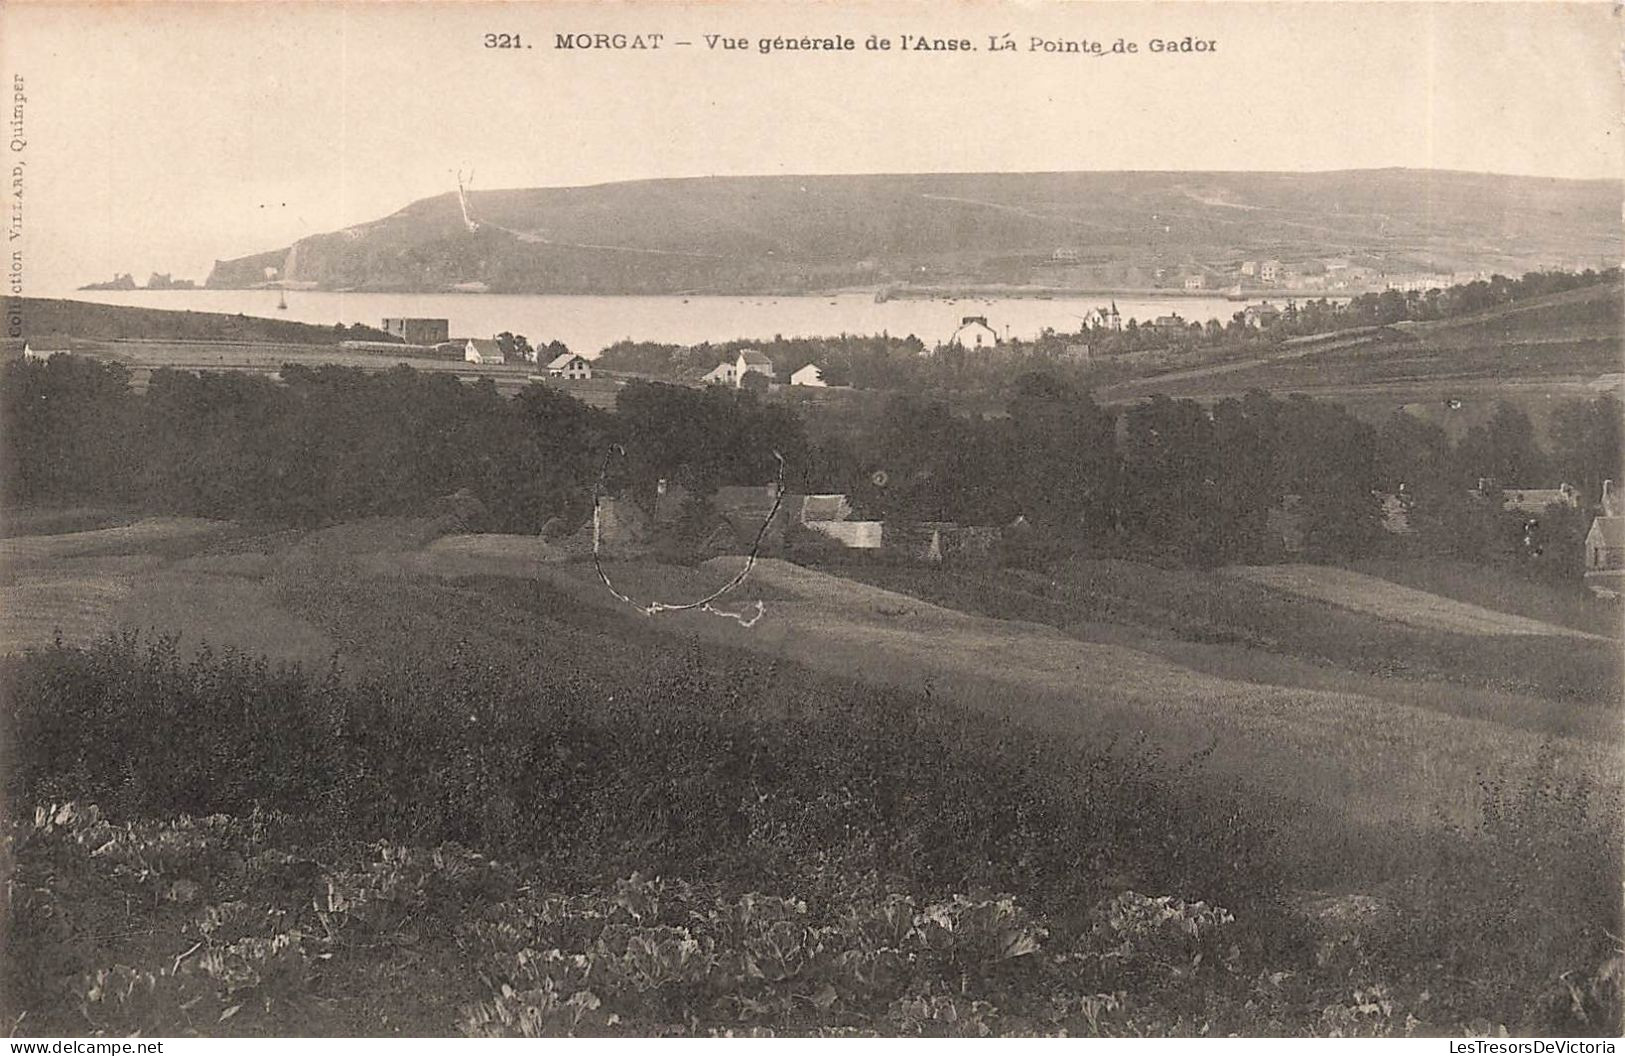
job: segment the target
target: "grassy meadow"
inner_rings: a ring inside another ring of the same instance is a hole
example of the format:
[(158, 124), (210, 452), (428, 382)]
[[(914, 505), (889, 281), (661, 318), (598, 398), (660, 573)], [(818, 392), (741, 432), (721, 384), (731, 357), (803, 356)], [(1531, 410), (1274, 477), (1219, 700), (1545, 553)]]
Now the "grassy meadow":
[[(182, 519), (52, 518), (42, 510), (16, 522), (73, 529), (3, 539), (7, 802), (21, 909), (8, 920), (7, 1022), (62, 1033), (718, 1034), (1595, 1033), (1618, 1030), (1620, 660), (1616, 611), (1546, 586), (1509, 591), (1472, 569), (1370, 561), (1353, 570), (1194, 571), (1081, 559), (1035, 571), (764, 561), (718, 608), (761, 618), (750, 626), (710, 612), (647, 615), (610, 595), (575, 548), (528, 537), (441, 535), (430, 521), (382, 518), (308, 531)], [(641, 603), (702, 598), (735, 574), (738, 557), (682, 566), (628, 556), (605, 564), (617, 588)]]

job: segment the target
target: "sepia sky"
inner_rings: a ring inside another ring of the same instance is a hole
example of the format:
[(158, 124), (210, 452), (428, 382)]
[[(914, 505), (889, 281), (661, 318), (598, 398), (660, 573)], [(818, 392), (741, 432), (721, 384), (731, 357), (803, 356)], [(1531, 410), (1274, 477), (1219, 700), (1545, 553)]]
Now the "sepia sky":
[[(1232, 3), (988, 2), (864, 5), (828, 1), (751, 4), (80, 4), (8, 3), (0, 7), (5, 78), (24, 77), (23, 164), (28, 294), (47, 295), (120, 271), (169, 271), (201, 281), (211, 263), (388, 214), (416, 199), (453, 190), (455, 169), (473, 169), (476, 190), (717, 174), (1154, 169), (1305, 170), (1398, 166), (1589, 178), (1621, 175), (1620, 23), (1607, 4)], [(1029, 51), (1031, 38), (1103, 40), (1195, 37), (1219, 42), (1215, 54), (1094, 57)], [(859, 48), (838, 54), (707, 51), (702, 35), (848, 35)], [(557, 32), (666, 33), (660, 51), (559, 52), (552, 45)], [(968, 37), (980, 50), (966, 54), (867, 51), (869, 33)], [(519, 33), (529, 50), (484, 49), (485, 32)], [(1017, 52), (988, 53), (988, 34), (1009, 32)]]

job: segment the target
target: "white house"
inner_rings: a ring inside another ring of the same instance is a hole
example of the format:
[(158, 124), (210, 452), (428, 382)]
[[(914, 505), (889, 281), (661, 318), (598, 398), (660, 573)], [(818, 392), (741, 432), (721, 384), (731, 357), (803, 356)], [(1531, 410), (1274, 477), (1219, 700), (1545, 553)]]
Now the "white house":
[(769, 382), (775, 381), (776, 376), (774, 366), (770, 358), (757, 349), (745, 349), (740, 351), (735, 364), (735, 385), (743, 387), (748, 374), (760, 374)]
[(817, 365), (809, 363), (791, 374), (789, 383), (794, 386), (827, 387), (823, 372)]
[(1120, 332), (1122, 328), (1122, 320), (1114, 301), (1110, 306), (1091, 309), (1085, 314), (1082, 320), (1086, 328), (1095, 329), (1106, 329)]
[(67, 354), (73, 352), (71, 342), (64, 338), (35, 338), (26, 340), (23, 349), (24, 359), (47, 360), (57, 355)]
[(503, 364), (507, 361), (497, 340), (491, 339), (482, 339), (470, 338), (465, 345), (464, 356), (465, 362), (482, 365)]
[(727, 385), (731, 386), (736, 384), (736, 363), (724, 361), (720, 363), (714, 368), (702, 376), (701, 380), (708, 384)]
[(965, 349), (978, 349), (995, 347), (999, 342), (997, 334), (989, 325), (985, 316), (965, 316), (946, 344), (952, 346), (956, 345)]
[(582, 355), (571, 353), (562, 353), (547, 364), (547, 370), (550, 377), (563, 378), (567, 380), (589, 380), (592, 376), (591, 362)]

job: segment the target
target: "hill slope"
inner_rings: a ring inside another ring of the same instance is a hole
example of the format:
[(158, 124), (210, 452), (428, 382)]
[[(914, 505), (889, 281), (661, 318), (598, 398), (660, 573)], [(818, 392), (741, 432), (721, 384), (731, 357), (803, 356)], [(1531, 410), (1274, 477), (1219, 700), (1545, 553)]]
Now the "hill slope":
[(1434, 267), (1520, 273), (1543, 265), (1620, 256), (1618, 184), (1413, 170), (1365, 170), (1322, 173), (1099, 172), (1095, 173), (738, 177), (643, 181), (583, 187), (471, 192), (468, 206), (479, 227), (469, 231), (455, 193), (421, 200), (384, 219), (301, 240), (293, 247), (216, 263), (207, 284), (227, 288), (258, 285), (274, 267), (282, 280), (331, 288), (425, 291), (478, 282), (497, 292), (579, 293), (759, 292), (904, 282), (1151, 286), (1157, 269), (1219, 265), (1252, 256), (1301, 261), (1336, 254), (1392, 271)]
[(1529, 397), (1536, 420), (1550, 412), (1551, 396), (1584, 397), (1618, 391), (1625, 291), (1618, 282), (1602, 284), (1535, 298), (1464, 317), (1349, 331), (1323, 340), (1288, 342), (1251, 358), (1179, 365), (1099, 387), (1095, 396), (1107, 403), (1126, 403), (1158, 393), (1187, 398), (1214, 399), (1258, 389), (1279, 393), (1299, 392), (1335, 399), (1359, 414), (1363, 408), (1356, 397), (1372, 397), (1377, 421), (1408, 400), (1427, 403), (1427, 417), (1456, 435), (1470, 423), (1483, 422), (1498, 401)]

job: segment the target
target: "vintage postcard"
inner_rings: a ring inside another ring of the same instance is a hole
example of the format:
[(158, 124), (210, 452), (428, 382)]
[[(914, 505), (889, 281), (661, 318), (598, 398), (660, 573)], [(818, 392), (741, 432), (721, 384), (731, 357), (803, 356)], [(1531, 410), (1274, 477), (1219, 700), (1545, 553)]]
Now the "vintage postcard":
[(1024, 2), (42, 3), (0, 5), (6, 111), (4, 355), (0, 362), (0, 868), (8, 882), (0, 947), (0, 1017), (14, 1052), (188, 1052), (186, 1038), (869, 1037), (1452, 1038), (1450, 1052), (1612, 1053), (1622, 1029), (1622, 603), (1625, 578), (1621, 16), (1613, 3)]

